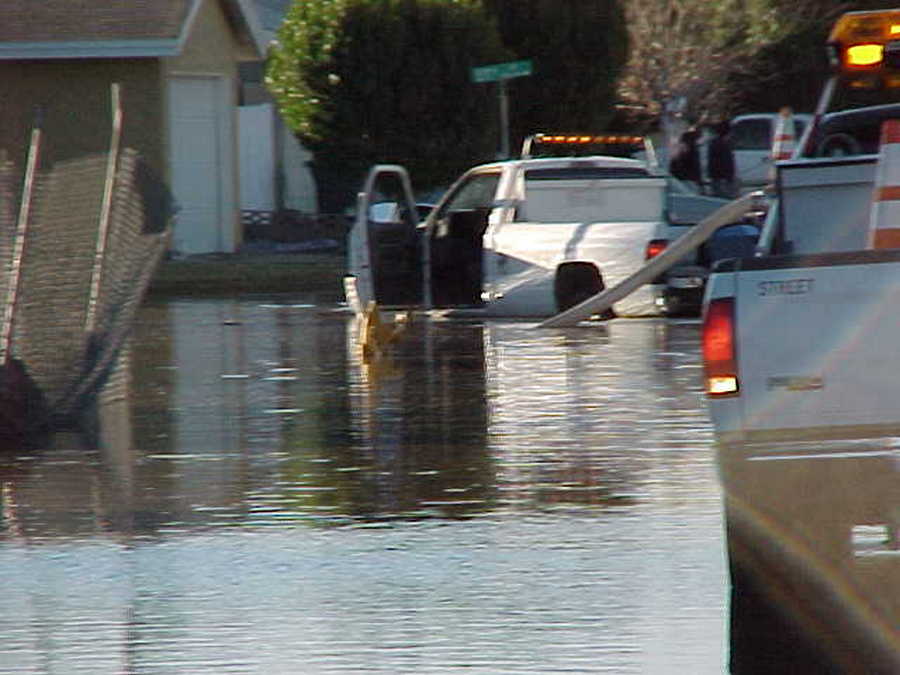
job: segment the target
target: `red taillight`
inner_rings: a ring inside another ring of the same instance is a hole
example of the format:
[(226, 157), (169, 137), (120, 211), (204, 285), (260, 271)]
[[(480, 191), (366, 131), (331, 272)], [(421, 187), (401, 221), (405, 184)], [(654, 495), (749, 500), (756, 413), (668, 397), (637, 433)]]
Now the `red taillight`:
[(645, 260), (649, 260), (655, 257), (664, 251), (668, 245), (668, 240), (662, 239), (653, 239), (648, 242), (645, 253)]
[(712, 299), (707, 305), (703, 320), (702, 339), (702, 351), (704, 362), (706, 393), (711, 396), (724, 396), (737, 394), (739, 390), (735, 337), (735, 303), (732, 297)]

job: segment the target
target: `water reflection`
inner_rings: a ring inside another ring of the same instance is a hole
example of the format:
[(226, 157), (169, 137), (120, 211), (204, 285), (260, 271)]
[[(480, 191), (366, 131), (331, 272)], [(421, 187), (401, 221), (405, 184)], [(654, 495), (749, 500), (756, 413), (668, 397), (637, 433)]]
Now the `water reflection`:
[[(6, 581), (0, 607), (0, 673), (301, 672), (511, 672), (722, 673), (730, 657), (733, 672), (896, 672), (900, 615), (897, 538), (900, 503), (895, 440), (714, 447), (699, 387), (696, 323), (625, 321), (563, 331), (534, 331), (529, 323), (418, 321), (383, 358), (366, 364), (359, 358), (352, 319), (311, 302), (216, 301), (158, 304), (143, 307), (130, 352), (107, 388), (86, 435), (58, 435), (41, 451), (6, 455), (0, 463), (0, 574)], [(727, 573), (720, 482), (724, 490), (732, 578), (729, 653)]]
[(487, 413), (482, 325), (472, 324), (435, 325), (426, 321), (411, 322), (402, 338), (382, 356), (368, 362), (362, 359), (353, 320), (348, 326), (349, 387), (346, 399), (350, 424), (346, 441), (351, 463), (366, 471), (353, 471), (357, 499), (351, 508), (362, 517), (422, 516), (463, 517), (485, 512), (496, 506), (495, 465), (486, 443)]
[(671, 672), (720, 673), (725, 659), (726, 581), (719, 493), (699, 383), (696, 324), (639, 320), (565, 331), (538, 331), (519, 323), (414, 322), (401, 342), (376, 364), (363, 364), (354, 345), (352, 319), (312, 303), (247, 301), (157, 303), (143, 308), (134, 338), (130, 368), (100, 412), (94, 438), (59, 437), (39, 454), (12, 456), (2, 477), (4, 521), (0, 527), (0, 574), (18, 581), (0, 603), (0, 672), (459, 672)]
[(726, 500), (728, 540), (734, 586), (732, 601), (732, 673), (900, 673), (900, 451), (894, 437), (867, 441), (811, 441), (719, 446), (718, 454)]

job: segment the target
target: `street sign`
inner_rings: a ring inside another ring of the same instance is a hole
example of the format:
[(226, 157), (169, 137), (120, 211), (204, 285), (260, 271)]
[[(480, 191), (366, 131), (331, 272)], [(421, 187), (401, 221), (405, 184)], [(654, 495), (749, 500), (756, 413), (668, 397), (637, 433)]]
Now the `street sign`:
[(501, 132), (499, 158), (505, 159), (509, 157), (509, 108), (506, 80), (532, 74), (532, 60), (520, 60), (518, 61), (508, 62), (471, 68), (471, 75), (473, 82), (478, 83), (497, 81), (500, 106), (500, 116)]
[(532, 74), (532, 60), (520, 60), (509, 62), (489, 65), (478, 67), (471, 68), (472, 81), (478, 83), (502, 80), (525, 76)]

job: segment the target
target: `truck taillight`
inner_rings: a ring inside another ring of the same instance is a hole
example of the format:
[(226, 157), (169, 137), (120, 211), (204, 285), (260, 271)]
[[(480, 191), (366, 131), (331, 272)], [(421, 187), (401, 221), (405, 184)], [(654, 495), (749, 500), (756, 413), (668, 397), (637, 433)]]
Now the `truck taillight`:
[(705, 385), (707, 395), (717, 397), (737, 394), (739, 390), (735, 336), (735, 304), (733, 296), (710, 300), (704, 314), (702, 332), (702, 352), (704, 361)]
[(664, 239), (653, 239), (648, 242), (645, 253), (645, 260), (650, 260), (663, 252), (669, 244), (668, 240)]

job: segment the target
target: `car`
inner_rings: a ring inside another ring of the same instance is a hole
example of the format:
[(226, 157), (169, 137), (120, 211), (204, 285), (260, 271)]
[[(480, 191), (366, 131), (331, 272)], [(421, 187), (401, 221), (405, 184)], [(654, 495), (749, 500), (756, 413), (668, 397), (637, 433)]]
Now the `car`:
[[(758, 188), (770, 182), (772, 165), (771, 152), (779, 113), (754, 113), (735, 116), (731, 121), (730, 135), (735, 158), (736, 178), (742, 191)], [(796, 112), (793, 116), (795, 127), (795, 137), (797, 144), (813, 116)]]

